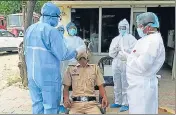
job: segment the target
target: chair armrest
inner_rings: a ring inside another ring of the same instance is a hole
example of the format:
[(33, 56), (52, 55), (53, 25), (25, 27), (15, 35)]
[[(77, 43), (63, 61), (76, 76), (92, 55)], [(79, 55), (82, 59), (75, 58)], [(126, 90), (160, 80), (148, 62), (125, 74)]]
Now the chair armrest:
[(98, 108), (99, 108), (102, 114), (106, 114), (106, 108), (102, 108), (100, 103), (99, 105), (98, 103)]

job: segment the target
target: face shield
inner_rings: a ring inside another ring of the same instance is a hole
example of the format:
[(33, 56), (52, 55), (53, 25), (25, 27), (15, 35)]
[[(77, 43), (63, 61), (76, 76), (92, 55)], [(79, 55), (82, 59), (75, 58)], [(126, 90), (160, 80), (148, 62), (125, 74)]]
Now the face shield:
[(121, 26), (117, 29), (122, 30), (126, 30), (126, 26)]
[(119, 29), (118, 27), (120, 35), (124, 36), (126, 34), (127, 30), (126, 26), (119, 26)]
[(124, 35), (129, 33), (129, 24), (127, 20), (125, 19), (124, 19), (120, 21), (118, 25), (119, 32), (121, 36), (125, 36)]
[(68, 30), (68, 34), (72, 36), (75, 36), (77, 33), (77, 28), (74, 26), (70, 26)]

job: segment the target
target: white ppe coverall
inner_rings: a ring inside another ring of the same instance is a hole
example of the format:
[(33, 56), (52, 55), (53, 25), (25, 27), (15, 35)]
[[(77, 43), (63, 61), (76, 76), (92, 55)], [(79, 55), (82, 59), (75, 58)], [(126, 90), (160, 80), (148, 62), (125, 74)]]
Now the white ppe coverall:
[(164, 62), (165, 58), (165, 49), (163, 43), (162, 37), (161, 37), (160, 33), (156, 32), (156, 33), (145, 36), (137, 41), (136, 45), (131, 53), (128, 57), (127, 64), (127, 81), (129, 85), (127, 91), (129, 106), (129, 113), (132, 114), (158, 114), (158, 80), (156, 76), (157, 73), (162, 66)]
[[(77, 32), (77, 28), (75, 24), (73, 22), (69, 22), (66, 27), (67, 31), (69, 36), (65, 37), (65, 40), (64, 40), (67, 46), (68, 47), (72, 49), (78, 49), (76, 48), (80, 47), (86, 51), (86, 46), (84, 42), (84, 40), (77, 36), (76, 37)], [(69, 64), (77, 64), (77, 60), (74, 58), (71, 59), (66, 61), (65, 60), (62, 66), (62, 71), (64, 72), (66, 68), (68, 65)]]
[(126, 27), (126, 31), (122, 36), (121, 32), (119, 32), (120, 34), (119, 36), (115, 37), (112, 41), (110, 45), (109, 52), (109, 56), (113, 58), (112, 66), (113, 78), (114, 84), (114, 88), (115, 104), (124, 105), (128, 105), (127, 96), (127, 92), (126, 92), (128, 85), (126, 79), (126, 66), (127, 54), (129, 54), (133, 48), (137, 40), (136, 41), (135, 37), (130, 34), (129, 33), (129, 24), (126, 19), (123, 19), (119, 24), (119, 28), (120, 26), (124, 26)]

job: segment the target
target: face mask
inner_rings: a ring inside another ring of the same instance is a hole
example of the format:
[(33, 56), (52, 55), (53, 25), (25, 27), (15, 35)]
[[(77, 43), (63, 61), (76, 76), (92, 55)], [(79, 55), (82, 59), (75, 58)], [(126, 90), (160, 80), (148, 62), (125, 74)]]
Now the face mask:
[(50, 22), (51, 26), (56, 27), (58, 24), (58, 18), (56, 17), (51, 17), (50, 19), (51, 21)]
[(70, 29), (69, 31), (69, 35), (74, 36), (76, 34), (76, 30), (74, 29)]
[(119, 32), (123, 37), (126, 33), (126, 30), (119, 30)]
[(143, 37), (147, 34), (144, 34), (143, 29), (139, 28), (137, 28), (137, 31), (140, 37)]

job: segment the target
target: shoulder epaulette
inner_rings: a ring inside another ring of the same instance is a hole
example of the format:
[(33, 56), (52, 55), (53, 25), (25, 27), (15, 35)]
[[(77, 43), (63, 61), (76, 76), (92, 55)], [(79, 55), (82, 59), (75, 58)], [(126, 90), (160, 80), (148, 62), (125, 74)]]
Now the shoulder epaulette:
[(96, 64), (89, 64), (89, 66), (96, 66)]

